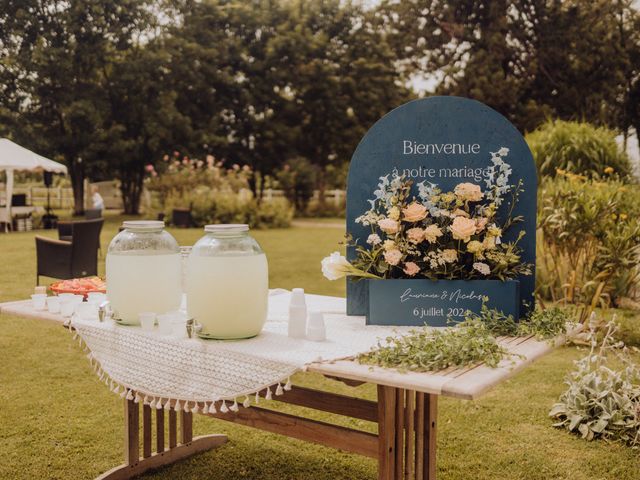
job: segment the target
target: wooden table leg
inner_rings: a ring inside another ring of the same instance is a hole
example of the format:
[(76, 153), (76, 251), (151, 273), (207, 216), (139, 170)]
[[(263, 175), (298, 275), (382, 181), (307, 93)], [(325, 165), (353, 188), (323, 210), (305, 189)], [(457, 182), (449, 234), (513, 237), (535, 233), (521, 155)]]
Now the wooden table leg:
[(168, 449), (164, 449), (164, 412), (157, 411), (156, 418), (157, 432), (156, 452), (152, 453), (151, 429), (152, 409), (148, 406), (143, 406), (143, 457), (140, 457), (140, 405), (131, 400), (125, 400), (125, 463), (99, 476), (95, 480), (128, 480), (149, 470), (161, 467), (189, 457), (195, 454), (207, 451), (220, 446), (227, 442), (227, 435), (206, 435), (192, 438), (192, 413), (181, 412), (181, 443), (176, 444), (176, 430), (177, 416), (175, 411), (171, 410), (169, 416), (169, 430), (170, 444)]
[(378, 480), (393, 480), (395, 473), (395, 448), (396, 426), (395, 422), (396, 406), (396, 389), (395, 388), (378, 385), (377, 389), (378, 395)]
[(437, 395), (421, 393), (417, 392), (416, 397), (415, 424), (415, 470), (416, 480), (436, 480), (436, 443), (437, 421)]

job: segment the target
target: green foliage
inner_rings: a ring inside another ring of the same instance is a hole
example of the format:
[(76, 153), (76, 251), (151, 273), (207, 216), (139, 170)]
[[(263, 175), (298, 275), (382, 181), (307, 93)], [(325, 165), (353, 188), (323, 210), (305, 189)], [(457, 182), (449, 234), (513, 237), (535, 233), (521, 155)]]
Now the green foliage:
[(566, 332), (566, 325), (570, 318), (565, 310), (555, 307), (543, 310), (539, 309), (534, 310), (529, 317), (520, 319), (517, 323), (513, 317), (495, 309), (490, 309), (483, 304), (480, 314), (475, 314), (469, 311), (465, 316), (465, 321), (478, 321), (482, 323), (493, 336), (524, 336), (533, 335), (540, 340), (551, 340)]
[(293, 210), (286, 199), (274, 199), (258, 203), (252, 196), (250, 190), (239, 193), (228, 192), (215, 190), (205, 186), (201, 186), (190, 192), (180, 195), (170, 194), (165, 201), (164, 212), (169, 219), (174, 208), (190, 208), (192, 217), (197, 226), (218, 223), (244, 223), (249, 224), (251, 228), (284, 228), (290, 226), (293, 215)]
[(640, 189), (635, 185), (627, 185), (617, 180), (603, 181), (585, 178), (572, 174), (564, 174), (554, 179), (546, 179), (539, 190), (539, 202), (538, 223), (542, 239), (539, 243), (537, 286), (538, 293), (553, 300), (591, 304), (592, 302), (615, 303), (622, 297), (635, 297), (640, 279), (640, 224), (637, 220), (640, 216)]
[[(602, 439), (623, 442), (634, 447), (640, 446), (640, 370), (632, 361), (628, 352), (621, 342), (615, 342), (614, 337), (617, 329), (613, 321), (607, 325), (605, 336), (599, 345), (595, 328), (591, 329), (589, 334), (590, 350), (588, 355), (576, 362), (576, 368), (566, 379), (567, 388), (548, 414), (557, 421), (554, 426), (564, 428), (574, 433), (579, 433), (585, 440)], [(615, 358), (620, 366), (611, 365), (611, 357)]]
[(485, 324), (481, 321), (476, 319), (468, 319), (452, 328), (442, 329), (423, 328), (413, 330), (406, 336), (387, 337), (384, 343), (380, 342), (375, 349), (357, 357), (360, 363), (392, 368), (396, 368), (402, 371), (416, 371), (420, 372), (435, 371), (450, 367), (462, 367), (482, 362), (494, 369), (508, 353), (504, 348), (500, 346)]
[(149, 176), (146, 182), (147, 187), (154, 195), (159, 209), (170, 219), (173, 208), (189, 208), (194, 222), (199, 226), (215, 223), (247, 223), (253, 228), (281, 228), (290, 226), (293, 214), (293, 210), (285, 199), (276, 199), (260, 202), (256, 201), (248, 186), (252, 173), (248, 166), (242, 167), (235, 165), (226, 169), (221, 162), (216, 162), (212, 156), (207, 156), (205, 161), (185, 157), (179, 160), (174, 154), (174, 158), (165, 157), (159, 168), (160, 174), (153, 166), (148, 165)]
[(615, 140), (616, 133), (604, 127), (598, 127), (585, 123), (556, 120), (547, 122), (525, 137), (533, 155), (540, 176), (555, 176), (557, 170), (566, 171), (581, 175), (601, 177), (615, 176), (625, 178), (632, 172), (629, 159), (625, 153), (620, 151)]
[(556, 338), (560, 335), (565, 333), (567, 324), (570, 320), (570, 317), (566, 310), (555, 307), (542, 310), (538, 309), (534, 310), (528, 318), (522, 320), (518, 325), (518, 336), (534, 335), (538, 340), (550, 340)]
[(318, 170), (311, 162), (304, 158), (297, 157), (287, 162), (280, 171), (276, 172), (276, 178), (286, 197), (295, 207), (298, 214), (304, 214), (314, 193), (317, 182)]
[(384, 0), (378, 10), (377, 21), (389, 34), (389, 42), (393, 47), (407, 77), (426, 72), (438, 72), (431, 77), (437, 81), (436, 93), (466, 96), (486, 103), (507, 116), (523, 131), (531, 131), (547, 118), (582, 119), (598, 124), (614, 125), (624, 130), (632, 123), (640, 126), (640, 61), (640, 16), (637, 5), (633, 1), (589, 0), (547, 1), (527, 0), (498, 1), (478, 0), (424, 0), (415, 2)]

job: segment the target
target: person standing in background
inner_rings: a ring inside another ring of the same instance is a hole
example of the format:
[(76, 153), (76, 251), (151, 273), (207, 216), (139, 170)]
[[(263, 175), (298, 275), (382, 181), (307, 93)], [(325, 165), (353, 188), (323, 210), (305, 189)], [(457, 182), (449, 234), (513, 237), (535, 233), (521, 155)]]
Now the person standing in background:
[(100, 215), (101, 215), (103, 210), (104, 210), (104, 201), (102, 197), (99, 192), (97, 185), (92, 185), (91, 187), (92, 197), (93, 209), (98, 210), (100, 211)]

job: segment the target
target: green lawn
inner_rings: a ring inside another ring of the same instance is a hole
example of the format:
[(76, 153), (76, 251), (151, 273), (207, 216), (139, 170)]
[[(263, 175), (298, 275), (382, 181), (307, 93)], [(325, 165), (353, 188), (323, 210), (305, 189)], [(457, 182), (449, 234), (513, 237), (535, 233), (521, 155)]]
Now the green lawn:
[[(122, 462), (122, 405), (120, 399), (99, 382), (77, 344), (62, 327), (42, 322), (0, 315), (0, 479), (89, 479)], [(545, 413), (563, 389), (562, 379), (574, 360), (585, 353), (573, 348), (561, 348), (493, 390), (479, 401), (441, 400), (438, 445), (438, 473), (441, 480), (479, 479), (578, 480), (639, 478), (640, 458), (637, 452), (620, 445), (601, 442), (588, 443), (563, 431), (553, 429)], [(376, 465), (372, 460), (199, 416), (195, 424), (195, 434), (219, 432), (229, 434), (230, 442), (217, 450), (200, 455), (166, 469), (140, 477), (147, 479), (274, 479), (376, 479)], [(308, 226), (293, 229), (254, 232), (269, 257), (271, 287), (302, 287), (313, 293), (343, 295), (343, 282), (332, 283), (323, 279), (319, 267), (320, 258), (335, 249), (343, 234), (340, 229)], [(32, 232), (0, 235), (0, 252), (3, 263), (0, 279), (0, 301), (23, 298), (32, 292), (35, 279), (35, 250)], [(298, 384), (322, 386), (335, 391), (373, 398), (373, 390), (369, 385), (353, 389), (316, 375), (300, 374), (295, 379)], [(191, 244), (202, 234), (197, 230), (171, 230), (181, 244)], [(104, 248), (117, 229), (115, 217), (106, 226), (102, 240)], [(638, 337), (638, 317), (628, 314), (626, 320), (627, 330)], [(372, 428), (364, 422), (331, 417), (344, 424)], [(305, 410), (315, 418), (326, 420), (332, 416)], [(301, 408), (285, 406), (283, 411), (302, 412)]]

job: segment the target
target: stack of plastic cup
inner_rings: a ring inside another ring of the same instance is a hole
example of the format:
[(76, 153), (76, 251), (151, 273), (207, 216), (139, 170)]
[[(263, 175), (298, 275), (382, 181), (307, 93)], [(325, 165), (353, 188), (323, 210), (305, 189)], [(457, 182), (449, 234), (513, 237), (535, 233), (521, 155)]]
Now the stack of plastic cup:
[(60, 297), (56, 296), (51, 296), (46, 299), (47, 306), (49, 313), (59, 313), (60, 311)]

